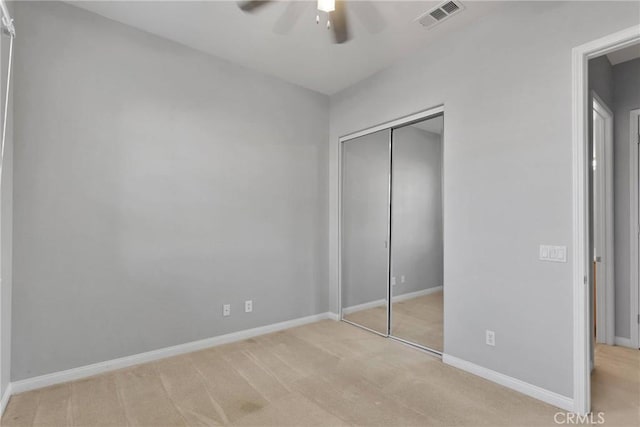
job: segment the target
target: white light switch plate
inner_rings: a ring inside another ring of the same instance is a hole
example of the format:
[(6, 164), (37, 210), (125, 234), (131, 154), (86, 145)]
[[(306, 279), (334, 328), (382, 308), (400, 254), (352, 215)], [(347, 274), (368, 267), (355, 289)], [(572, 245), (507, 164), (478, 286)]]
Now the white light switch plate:
[(539, 259), (543, 261), (559, 262), (566, 263), (567, 261), (567, 246), (540, 245), (539, 250)]

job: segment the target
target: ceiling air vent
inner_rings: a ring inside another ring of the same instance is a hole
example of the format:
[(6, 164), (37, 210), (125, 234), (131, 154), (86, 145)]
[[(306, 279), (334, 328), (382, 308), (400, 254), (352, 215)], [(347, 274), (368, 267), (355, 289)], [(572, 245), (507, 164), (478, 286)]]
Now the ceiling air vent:
[(464, 6), (458, 1), (447, 1), (442, 3), (436, 7), (424, 13), (417, 18), (416, 21), (426, 28), (430, 28), (443, 21), (455, 14), (463, 10)]
[(438, 8), (438, 9), (433, 10), (429, 15), (437, 21), (439, 21), (447, 17), (447, 15), (443, 10)]

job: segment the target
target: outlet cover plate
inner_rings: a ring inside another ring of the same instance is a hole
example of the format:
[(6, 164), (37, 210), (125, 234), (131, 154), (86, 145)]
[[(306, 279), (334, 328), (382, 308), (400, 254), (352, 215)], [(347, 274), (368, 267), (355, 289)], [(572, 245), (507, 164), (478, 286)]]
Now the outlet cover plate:
[(490, 330), (486, 330), (486, 344), (490, 346), (495, 346), (495, 332)]

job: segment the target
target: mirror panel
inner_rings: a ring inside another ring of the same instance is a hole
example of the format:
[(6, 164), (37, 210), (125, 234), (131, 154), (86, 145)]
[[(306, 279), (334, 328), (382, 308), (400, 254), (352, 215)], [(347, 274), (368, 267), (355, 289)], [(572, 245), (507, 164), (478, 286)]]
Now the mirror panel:
[(389, 256), (388, 248), (389, 214), (390, 145), (391, 129), (387, 129), (347, 141), (342, 144), (342, 205), (341, 243), (342, 269), (341, 288), (342, 318), (346, 320), (384, 335), (388, 335), (388, 272)]
[(390, 335), (439, 352), (443, 351), (443, 233), (442, 150), (443, 116), (437, 116), (418, 123), (394, 129), (392, 149), (392, 201), (391, 288), (392, 302)]

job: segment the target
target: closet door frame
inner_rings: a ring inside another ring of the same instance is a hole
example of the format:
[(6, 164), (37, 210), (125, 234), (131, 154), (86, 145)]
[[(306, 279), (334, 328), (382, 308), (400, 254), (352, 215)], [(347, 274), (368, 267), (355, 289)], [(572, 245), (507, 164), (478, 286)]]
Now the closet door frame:
[[(441, 355), (441, 353), (411, 342), (390, 335), (392, 318), (391, 295), (391, 258), (392, 254), (391, 249), (392, 242), (391, 237), (391, 222), (392, 160), (392, 151), (393, 129), (411, 124), (444, 114), (446, 107), (442, 104), (422, 111), (385, 122), (339, 137), (338, 164), (338, 179), (339, 183), (338, 196), (339, 219), (338, 224), (338, 292), (339, 320), (375, 333), (410, 345), (432, 354)], [(343, 219), (343, 148), (345, 142), (383, 130), (389, 130), (389, 174), (387, 194), (388, 215), (387, 238), (387, 326), (386, 335), (348, 320), (344, 318), (342, 299), (343, 275), (342, 261), (343, 253), (343, 237), (342, 233)]]

